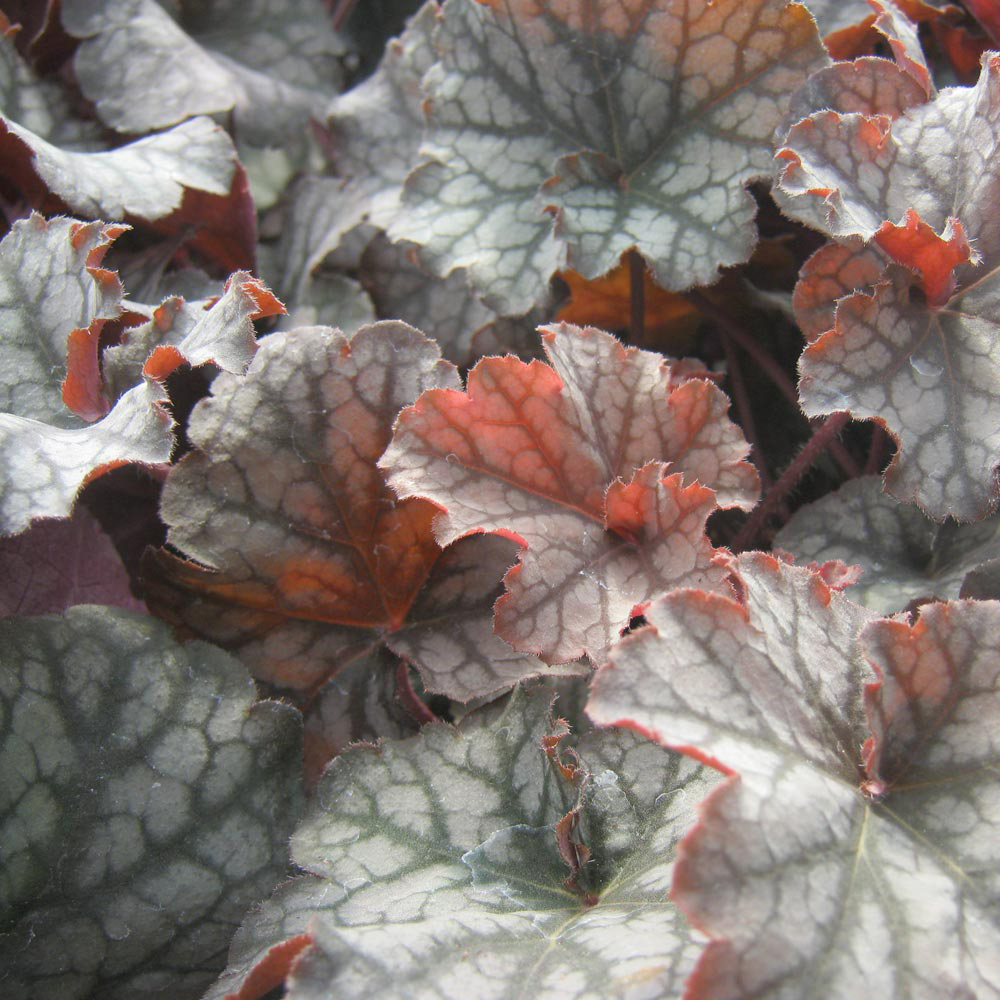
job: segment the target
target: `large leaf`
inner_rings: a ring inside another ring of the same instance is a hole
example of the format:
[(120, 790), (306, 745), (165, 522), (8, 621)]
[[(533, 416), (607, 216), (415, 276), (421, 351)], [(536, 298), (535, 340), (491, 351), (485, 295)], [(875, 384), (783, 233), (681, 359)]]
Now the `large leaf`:
[(273, 702), (254, 703), (254, 684), (234, 659), (207, 644), (177, 645), (164, 625), (139, 615), (98, 607), (78, 607), (61, 616), (0, 622), (0, 821), (5, 856), (0, 888), (0, 983), (9, 998), (196, 998), (222, 966), (227, 943), (249, 904), (273, 888), (287, 868), (287, 840), (300, 808), (301, 725), (293, 708)]
[(899, 452), (886, 474), (886, 488), (899, 500), (914, 501), (937, 520), (949, 515), (965, 521), (985, 516), (998, 502), (993, 472), (1000, 456), (1000, 427), (988, 418), (1000, 396), (1000, 371), (992, 359), (997, 291), (994, 275), (1000, 256), (1000, 230), (994, 224), (1000, 189), (996, 150), (1000, 135), (1000, 57), (989, 56), (976, 87), (943, 90), (934, 102), (910, 108), (897, 120), (831, 111), (816, 113), (792, 128), (780, 155), (785, 162), (779, 188), (786, 208), (832, 235), (872, 240), (893, 264), (876, 287), (843, 297), (836, 309), (835, 327), (807, 348), (801, 362), (800, 398), (810, 416), (848, 408), (855, 417), (878, 417), (899, 440)]
[(711, 564), (714, 551), (704, 532), (704, 521), (717, 503), (710, 486), (724, 505), (751, 506), (756, 495), (756, 473), (743, 459), (748, 449), (740, 433), (726, 416), (727, 400), (711, 382), (672, 367), (659, 355), (625, 348), (606, 332), (563, 325), (542, 328), (543, 343), (551, 365), (508, 358), (485, 358), (469, 374), (467, 391), (430, 390), (400, 416), (392, 443), (382, 463), (401, 497), (427, 497), (443, 510), (434, 527), (442, 544), (474, 532), (493, 532), (518, 539), (522, 546), (521, 562), (506, 578), (508, 593), (497, 606), (497, 631), (512, 644), (556, 663), (586, 654), (599, 661), (639, 605), (675, 585), (719, 586), (724, 572)]
[(596, 681), (589, 712), (596, 721), (631, 726), (736, 774), (703, 806), (700, 823), (681, 845), (672, 894), (695, 924), (714, 936), (688, 986), (690, 995), (711, 998), (892, 995), (931, 999), (943, 996), (992, 996), (1000, 992), (1000, 900), (995, 879), (997, 826), (1000, 820), (993, 721), (997, 708), (999, 604), (969, 602), (925, 607), (915, 625), (877, 620), (830, 589), (813, 573), (754, 553), (738, 560), (744, 603), (691, 591), (666, 596), (646, 610), (649, 627), (624, 640)]
[[(0, 510), (0, 533), (11, 534), (23, 530), (33, 518), (66, 516), (82, 483), (101, 470), (130, 461), (150, 463), (167, 461), (173, 442), (170, 419), (161, 408), (163, 392), (148, 380), (124, 393), (101, 421), (88, 425), (64, 404), (63, 397), (89, 420), (101, 414), (97, 393), (97, 342), (103, 323), (121, 312), (121, 287), (115, 275), (99, 266), (102, 256), (122, 227), (57, 218), (49, 222), (35, 215), (14, 225), (0, 245), (0, 408)], [(78, 378), (68, 380), (67, 350), (81, 359)]]
[[(564, 729), (546, 724), (547, 696), (537, 691), (469, 716), (457, 730), (436, 724), (409, 740), (346, 751), (325, 773), (308, 816), (293, 838), (293, 857), (312, 875), (282, 890), (243, 926), (234, 944), (229, 972), (208, 996), (213, 1000), (236, 988), (278, 945), (308, 940), (287, 983), (289, 998), (370, 997), (559, 996), (676, 996), (697, 954), (698, 944), (666, 898), (674, 850), (710, 780), (687, 761), (622, 733), (596, 733), (583, 738), (576, 758), (561, 759), (556, 746)], [(574, 890), (558, 843), (571, 825), (578, 850), (591, 852), (587, 888)]]
[(877, 477), (864, 477), (847, 482), (840, 490), (800, 509), (774, 538), (774, 545), (791, 552), (801, 562), (837, 560), (863, 567), (864, 575), (849, 591), (850, 598), (885, 615), (903, 610), (911, 601), (930, 598), (950, 599), (959, 597), (968, 574), (1000, 560), (1000, 521), (997, 516), (971, 525), (936, 524), (911, 505), (903, 505), (881, 493)]
[(121, 132), (141, 132), (174, 124), (194, 115), (234, 110), (236, 127), (241, 136), (257, 144), (279, 145), (297, 134), (312, 116), (318, 118), (340, 80), (339, 59), (345, 50), (319, 0), (283, 0), (282, 4), (261, 0), (214, 0), (210, 3), (184, 6), (180, 24), (153, 0), (62, 0), (61, 9), (64, 28), (83, 41), (78, 48), (73, 63), (83, 91), (93, 101), (102, 120)]
[(662, 286), (676, 290), (715, 280), (720, 267), (747, 260), (754, 246), (754, 203), (744, 185), (771, 170), (771, 133), (784, 117), (788, 93), (826, 61), (814, 24), (803, 8), (776, 0), (658, 0), (610, 5), (592, 0), (569, 6), (531, 0), (448, 0), (435, 40), (439, 61), (428, 75), (430, 125), (424, 149), (425, 163), (408, 179), (402, 211), (389, 232), (419, 244), (441, 273), (466, 266), (473, 281), (502, 313), (523, 313), (543, 298), (550, 275), (568, 265), (588, 278), (610, 271), (624, 251), (637, 245)]
[(389, 440), (395, 415), (426, 388), (458, 385), (457, 374), (425, 337), (405, 324), (388, 322), (365, 327), (350, 339), (329, 328), (305, 328), (265, 339), (245, 379), (221, 376), (191, 417), (188, 437), (199, 447), (172, 471), (163, 494), (162, 515), (170, 527), (169, 542), (189, 559), (161, 552), (149, 566), (160, 580), (152, 603), (191, 630), (239, 651), (256, 675), (292, 687), (313, 687), (383, 644), (418, 667), (428, 688), (464, 701), (495, 692), (544, 669), (534, 657), (515, 654), (492, 633), (492, 609), (502, 575), (514, 558), (514, 546), (496, 538), (469, 539), (443, 552), (431, 531), (434, 506), (421, 500), (396, 501), (376, 464)]

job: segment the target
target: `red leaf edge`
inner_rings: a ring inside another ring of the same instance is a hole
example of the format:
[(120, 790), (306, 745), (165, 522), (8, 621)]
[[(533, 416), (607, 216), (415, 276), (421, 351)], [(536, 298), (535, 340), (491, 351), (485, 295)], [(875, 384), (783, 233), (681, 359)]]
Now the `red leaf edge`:
[(237, 992), (226, 994), (226, 1000), (260, 1000), (270, 991), (284, 982), (291, 970), (293, 962), (304, 949), (313, 942), (312, 934), (304, 933), (288, 939), (270, 948), (263, 959), (256, 963)]

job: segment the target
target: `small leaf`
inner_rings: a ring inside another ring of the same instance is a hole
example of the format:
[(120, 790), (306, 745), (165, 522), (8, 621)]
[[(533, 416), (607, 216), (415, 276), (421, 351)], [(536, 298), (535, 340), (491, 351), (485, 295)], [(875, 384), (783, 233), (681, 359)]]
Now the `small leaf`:
[(563, 885), (568, 871), (557, 850), (556, 825), (577, 798), (577, 786), (563, 778), (541, 745), (548, 732), (546, 695), (538, 691), (526, 696), (518, 692), (499, 705), (470, 715), (457, 729), (433, 724), (412, 739), (348, 751), (331, 764), (317, 791), (313, 809), (292, 840), (295, 860), (312, 874), (278, 893), (238, 934), (229, 971), (207, 998), (213, 1000), (233, 991), (279, 941), (292, 939), (307, 926), (311, 938), (286, 983), (289, 998), (375, 995), (397, 998), (451, 995), (457, 982), (465, 995), (627, 996), (638, 990), (661, 996), (677, 995), (698, 948), (665, 897), (675, 842), (692, 819), (694, 805), (710, 786), (700, 768), (624, 733), (588, 734), (578, 747), (585, 790), (578, 806), (593, 858), (593, 896), (583, 898)]
[[(554, 318), (558, 321), (581, 326), (591, 326), (610, 331), (628, 331), (630, 324), (631, 289), (629, 264), (623, 261), (601, 278), (587, 280), (574, 271), (562, 271), (559, 276), (569, 287), (570, 299), (560, 309)], [(696, 307), (683, 295), (666, 291), (657, 285), (648, 270), (643, 267), (644, 336), (668, 353), (684, 355), (694, 346), (701, 316)]]
[(223, 951), (248, 905), (273, 888), (287, 869), (287, 838), (300, 808), (301, 727), (295, 710), (274, 702), (254, 702), (254, 684), (233, 659), (207, 644), (176, 645), (164, 626), (146, 617), (107, 608), (77, 607), (61, 616), (0, 622), (0, 705), (4, 722), (0, 741), (0, 812), (6, 856), (0, 891), (4, 930), (0, 943), (6, 993), (12, 996), (198, 997), (222, 964)]
[(403, 206), (389, 234), (421, 245), (427, 262), (443, 274), (463, 266), (489, 303), (506, 315), (523, 313), (543, 299), (551, 274), (568, 266), (590, 279), (608, 272), (633, 245), (646, 258), (659, 285), (676, 291), (715, 280), (721, 267), (748, 260), (754, 244), (754, 201), (743, 188), (770, 170), (771, 134), (784, 117), (788, 93), (826, 60), (813, 23), (803, 8), (776, 0), (729, 0), (680, 7), (668, 1), (610, 6), (592, 1), (566, 8), (552, 2), (448, 0), (434, 41), (440, 60), (425, 77), (430, 119), (422, 163), (407, 181)]
[[(563, 325), (542, 328), (543, 344), (552, 366), (509, 358), (485, 358), (470, 373), (466, 391), (430, 390), (401, 415), (382, 464), (400, 496), (429, 498), (444, 511), (434, 524), (442, 544), (482, 530), (517, 539), (523, 547), (520, 563), (506, 577), (508, 592), (497, 606), (497, 632), (517, 648), (537, 652), (550, 662), (569, 661), (585, 652), (597, 661), (626, 625), (635, 607), (674, 585), (721, 586), (723, 571), (711, 564), (714, 551), (704, 534), (704, 521), (715, 504), (750, 505), (756, 493), (756, 474), (743, 459), (748, 447), (726, 416), (726, 397), (707, 380), (673, 371), (660, 355), (624, 348), (607, 333)], [(719, 501), (699, 483), (716, 489)]]

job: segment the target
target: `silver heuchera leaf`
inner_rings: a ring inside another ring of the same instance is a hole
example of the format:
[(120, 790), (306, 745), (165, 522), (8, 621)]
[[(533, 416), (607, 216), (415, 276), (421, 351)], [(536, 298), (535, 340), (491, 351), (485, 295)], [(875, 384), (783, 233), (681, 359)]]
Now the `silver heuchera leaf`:
[(249, 904), (267, 894), (287, 869), (287, 839), (300, 809), (301, 723), (293, 708), (273, 702), (254, 702), (254, 684), (236, 660), (206, 643), (176, 644), (166, 627), (144, 615), (83, 605), (58, 616), (0, 622), (0, 837), (5, 847), (0, 883), (0, 989), (9, 1000), (160, 997), (178, 1000), (197, 997), (220, 968), (225, 947)]
[[(554, 733), (546, 719), (550, 697), (544, 690), (525, 695), (519, 690), (504, 702), (468, 716), (459, 728), (435, 724), (411, 739), (350, 750), (334, 761), (321, 782), (310, 813), (293, 838), (293, 857), (313, 875), (288, 885), (245, 924), (235, 941), (229, 971), (208, 995), (212, 1000), (234, 990), (274, 945), (306, 933), (310, 940), (287, 983), (288, 997), (301, 1000), (332, 996), (412, 998), (527, 995), (552, 998), (676, 996), (699, 950), (699, 940), (679, 919), (667, 897), (674, 847), (712, 781), (699, 767), (622, 731), (585, 736), (575, 757), (558, 760), (540, 744)], [(580, 839), (593, 853), (586, 888), (572, 889), (556, 830), (573, 809)], [(574, 779), (565, 777), (558, 764), (576, 770)]]
[(951, 521), (938, 525), (912, 505), (901, 504), (880, 491), (879, 477), (864, 477), (848, 482), (836, 492), (798, 510), (773, 540), (776, 547), (790, 551), (800, 563), (835, 559), (864, 568), (864, 576), (847, 592), (852, 599), (884, 615), (902, 611), (911, 600), (928, 598), (951, 599), (959, 597), (966, 575), (1000, 557), (1000, 519), (997, 515), (975, 524), (959, 525)]

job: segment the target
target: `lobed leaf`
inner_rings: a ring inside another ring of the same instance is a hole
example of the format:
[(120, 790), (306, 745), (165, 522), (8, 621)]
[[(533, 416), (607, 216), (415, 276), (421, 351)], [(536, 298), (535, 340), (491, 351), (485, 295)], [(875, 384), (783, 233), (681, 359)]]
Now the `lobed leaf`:
[[(700, 768), (624, 733), (591, 734), (580, 741), (573, 778), (564, 775), (558, 758), (542, 750), (565, 737), (565, 730), (546, 721), (549, 698), (537, 690), (471, 715), (456, 729), (434, 724), (412, 739), (346, 751), (325, 773), (309, 815), (293, 839), (293, 854), (312, 876), (291, 884), (245, 924), (234, 944), (230, 970), (208, 997), (231, 993), (280, 942), (310, 936), (286, 983), (289, 997), (349, 996), (434, 997), (533, 995), (558, 997), (676, 995), (698, 948), (665, 897), (675, 843), (692, 816), (693, 805), (709, 786)], [(565, 885), (568, 870), (557, 847), (557, 828), (569, 809), (577, 818), (593, 857), (593, 885), (585, 897)]]
[(254, 702), (254, 684), (233, 659), (207, 644), (177, 645), (164, 625), (126, 611), (77, 606), (62, 616), (0, 622), (0, 811), (6, 862), (0, 882), (0, 977), (6, 997), (197, 997), (222, 966), (224, 949), (247, 906), (276, 885), (287, 867), (286, 840), (300, 810), (301, 728), (295, 710), (274, 702)]
[(36, 214), (15, 224), (0, 245), (0, 409), (0, 532), (15, 535), (37, 517), (66, 517), (83, 482), (102, 471), (130, 461), (151, 463), (167, 461), (172, 446), (171, 421), (161, 405), (165, 398), (160, 387), (148, 380), (124, 392), (112, 408), (100, 393), (97, 349), (102, 325), (122, 312), (121, 285), (114, 274), (100, 267), (102, 256), (123, 227), (58, 218), (48, 221)]
[[(874, 242), (892, 265), (873, 283), (875, 260), (870, 249), (862, 263), (852, 264), (846, 251), (822, 251), (838, 258), (837, 270), (860, 269), (869, 288), (840, 297), (833, 327), (805, 350), (801, 363), (800, 400), (809, 415), (849, 409), (855, 417), (879, 418), (899, 441), (899, 452), (886, 474), (886, 489), (899, 500), (915, 502), (933, 518), (975, 519), (985, 517), (997, 502), (993, 474), (1000, 450), (1000, 436), (987, 417), (1000, 385), (990, 354), (996, 259), (1000, 249), (1000, 230), (993, 224), (998, 175), (992, 165), (1000, 118), (1000, 59), (987, 57), (976, 88), (947, 88), (932, 102), (912, 108), (894, 121), (855, 114), (817, 113), (791, 129), (782, 157), (786, 162), (780, 184), (785, 205), (795, 212), (803, 204), (814, 222), (834, 236), (855, 235)], [(814, 275), (806, 273), (799, 296), (819, 304), (825, 317), (832, 305), (827, 295), (847, 290), (850, 277), (836, 290), (817, 290)]]
[(813, 23), (803, 8), (776, 0), (655, 2), (585, 3), (566, 8), (552, 2), (448, 0), (434, 42), (440, 60), (425, 77), (430, 117), (423, 162), (406, 182), (403, 210), (390, 228), (390, 236), (416, 242), (440, 274), (463, 266), (490, 303), (504, 314), (523, 313), (542, 300), (550, 275), (568, 265), (589, 279), (613, 269), (622, 253), (634, 246), (648, 260), (658, 283), (673, 291), (714, 281), (721, 267), (745, 261), (752, 252), (754, 204), (744, 185), (770, 170), (771, 134), (785, 115), (787, 94), (826, 60)]
[(428, 687), (464, 701), (496, 692), (543, 670), (536, 658), (513, 654), (491, 631), (492, 609), (501, 577), (513, 558), (513, 546), (494, 539), (471, 539), (443, 553), (431, 531), (434, 506), (422, 500), (397, 501), (376, 464), (388, 442), (397, 412), (426, 388), (458, 385), (457, 375), (431, 342), (403, 323), (384, 322), (363, 328), (350, 339), (330, 328), (304, 328), (266, 338), (245, 378), (218, 377), (211, 396), (196, 407), (189, 424), (189, 438), (200, 450), (185, 457), (169, 475), (163, 494), (162, 515), (170, 527), (169, 541), (186, 559), (161, 551), (148, 565), (155, 580), (152, 604), (189, 629), (239, 651), (256, 675), (287, 686), (310, 688), (383, 644), (415, 664)]
[(958, 598), (968, 574), (987, 567), (1000, 557), (996, 517), (970, 525), (936, 524), (911, 505), (901, 505), (881, 492), (877, 477), (863, 477), (844, 484), (839, 490), (798, 510), (775, 537), (774, 545), (789, 551), (802, 562), (838, 559), (864, 568), (864, 575), (850, 590), (851, 599), (885, 615), (904, 610), (913, 601), (935, 598), (942, 600)]
[(992, 602), (937, 605), (924, 609), (916, 625), (877, 620), (830, 589), (809, 570), (787, 567), (762, 554), (747, 554), (737, 562), (744, 603), (689, 590), (662, 598), (645, 611), (650, 627), (623, 641), (595, 682), (589, 713), (596, 721), (630, 726), (713, 763), (733, 776), (704, 803), (699, 823), (679, 847), (672, 896), (695, 924), (713, 937), (686, 987), (692, 997), (799, 997), (809, 991), (838, 999), (871, 993), (920, 997), (991, 995), (1000, 989), (1000, 924), (990, 858), (998, 821), (993, 741), (989, 734), (995, 698), (996, 628), (1000, 606)]
[(666, 364), (660, 355), (624, 348), (605, 332), (562, 324), (541, 328), (543, 344), (552, 366), (510, 358), (485, 358), (470, 372), (466, 391), (430, 390), (400, 416), (391, 445), (381, 462), (400, 497), (426, 497), (442, 509), (434, 525), (441, 544), (484, 530), (517, 539), (523, 548), (519, 564), (506, 576), (507, 593), (497, 606), (497, 632), (517, 648), (537, 652), (549, 662), (568, 661), (584, 653), (599, 661), (639, 605), (675, 585), (721, 586), (725, 571), (711, 564), (714, 551), (704, 534), (704, 521), (716, 504), (750, 506), (756, 494), (756, 473), (743, 459), (748, 447), (726, 416), (726, 399), (711, 382)]

